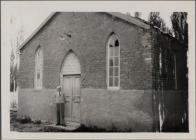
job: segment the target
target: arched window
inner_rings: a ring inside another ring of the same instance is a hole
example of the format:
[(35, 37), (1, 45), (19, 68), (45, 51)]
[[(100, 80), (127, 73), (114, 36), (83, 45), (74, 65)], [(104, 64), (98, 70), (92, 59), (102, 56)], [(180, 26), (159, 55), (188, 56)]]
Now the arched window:
[(34, 86), (35, 88), (40, 89), (42, 88), (42, 84), (43, 70), (43, 53), (41, 48), (38, 48), (35, 54), (35, 73)]
[(107, 45), (107, 54), (108, 52), (107, 57), (108, 57), (107, 60), (108, 60), (107, 65), (107, 80), (108, 88), (117, 88), (117, 90), (120, 86), (120, 43), (117, 35), (113, 34), (112, 34), (109, 38)]

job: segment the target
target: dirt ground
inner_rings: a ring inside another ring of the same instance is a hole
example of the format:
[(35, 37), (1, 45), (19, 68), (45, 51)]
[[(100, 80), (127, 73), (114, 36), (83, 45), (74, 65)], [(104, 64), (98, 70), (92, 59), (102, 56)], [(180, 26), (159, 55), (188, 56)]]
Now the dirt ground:
[(48, 122), (46, 122), (44, 123), (38, 120), (37, 121), (33, 121), (28, 117), (21, 118), (17, 118), (17, 111), (10, 110), (10, 129), (11, 131), (24, 132), (102, 132), (106, 131), (104, 129), (92, 128), (86, 127), (83, 125), (77, 129), (72, 131), (68, 131), (64, 129), (54, 127), (50, 127), (50, 125), (55, 125)]
[[(79, 128), (76, 129), (71, 131), (69, 130), (62, 129), (61, 127), (50, 127), (51, 125), (55, 125), (48, 122), (41, 122), (40, 120), (32, 121), (30, 117), (25, 116), (22, 118), (17, 118), (17, 111), (10, 110), (10, 129), (11, 131), (24, 132), (125, 132), (119, 130), (115, 127), (114, 127), (109, 130), (103, 129), (104, 128), (99, 128), (95, 126), (86, 127), (86, 126), (82, 124)], [(131, 132), (131, 129), (127, 131), (127, 132)]]

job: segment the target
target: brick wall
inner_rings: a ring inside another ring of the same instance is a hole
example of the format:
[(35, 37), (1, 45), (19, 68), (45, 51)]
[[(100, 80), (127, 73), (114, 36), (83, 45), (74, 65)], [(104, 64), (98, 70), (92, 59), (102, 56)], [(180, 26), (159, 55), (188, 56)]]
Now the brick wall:
[[(147, 62), (146, 59), (150, 55), (149, 36), (145, 30), (131, 24), (126, 23), (119, 19), (103, 13), (60, 13), (53, 17), (53, 18), (26, 46), (21, 55), (21, 63), (19, 80), (21, 88), (33, 88), (34, 74), (34, 53), (39, 44), (43, 49), (44, 57), (44, 61), (43, 84), (44, 88), (55, 88), (59, 83), (59, 74), (62, 62), (67, 52), (71, 49), (75, 52), (80, 61), (81, 65), (82, 75), (81, 74), (83, 88), (91, 87), (94, 88), (106, 88), (106, 43), (109, 36), (113, 31), (119, 36), (121, 49), (120, 53), (121, 57), (120, 61), (121, 65), (120, 81), (121, 89), (151, 89), (151, 63)], [(72, 37), (68, 37), (64, 34), (70, 34)]]
[[(152, 91), (136, 90), (121, 90), (115, 91), (103, 89), (83, 88), (81, 91), (81, 104), (80, 109), (80, 122), (86, 126), (94, 127), (95, 126), (99, 128), (104, 128), (110, 130), (113, 126), (119, 130), (123, 131), (142, 132), (149, 132), (153, 131), (153, 119), (152, 114), (153, 116), (152, 107)], [(56, 121), (56, 105), (54, 102), (54, 98), (56, 90), (52, 89), (37, 90), (29, 89), (20, 89), (19, 100), (19, 104), (18, 117), (21, 117), (25, 115), (30, 116), (34, 120), (42, 120), (49, 121), (55, 123)]]
[(31, 117), (32, 120), (39, 120), (51, 122), (56, 122), (56, 111), (55, 96), (56, 90), (54, 89), (34, 90), (36, 89), (21, 89), (19, 90), (18, 99), (18, 114), (17, 112), (18, 117), (27, 116)]
[(152, 126), (153, 121), (152, 114), (152, 92), (147, 93), (143, 90), (127, 90), (113, 91), (109, 91), (104, 89), (100, 89), (84, 88), (86, 89), (82, 89), (81, 95), (83, 100), (81, 103), (81, 122), (86, 125), (89, 126), (98, 126), (99, 128), (103, 128), (110, 129), (111, 127), (115, 127), (119, 129), (119, 130), (123, 130), (126, 131), (131, 129), (134, 132), (141, 131), (139, 132), (149, 131), (153, 131)]
[[(60, 74), (61, 66), (66, 55), (72, 49), (80, 61), (81, 69), (81, 97), (83, 100), (81, 104), (81, 123), (88, 125), (97, 125), (100, 127), (108, 128), (114, 124), (121, 129), (132, 129), (132, 131), (152, 131), (152, 126), (153, 120), (152, 113), (152, 73), (151, 34), (149, 31), (123, 21), (108, 14), (102, 13), (59, 13), (54, 16), (42, 30), (27, 44), (23, 50), (20, 58), (21, 62), (19, 76), (19, 85), (21, 89), (19, 97), (19, 116), (28, 115), (35, 119), (55, 120), (55, 106), (51, 103), (52, 101), (56, 86), (60, 84)], [(116, 33), (119, 37), (120, 43), (120, 90), (112, 91), (106, 89), (106, 46), (107, 40), (112, 32)], [(40, 44), (43, 50), (44, 65), (43, 72), (43, 90), (34, 90), (34, 67), (35, 63), (34, 58), (35, 51)], [(41, 107), (37, 108), (37, 102), (38, 100)], [(44, 100), (43, 102), (39, 100)]]

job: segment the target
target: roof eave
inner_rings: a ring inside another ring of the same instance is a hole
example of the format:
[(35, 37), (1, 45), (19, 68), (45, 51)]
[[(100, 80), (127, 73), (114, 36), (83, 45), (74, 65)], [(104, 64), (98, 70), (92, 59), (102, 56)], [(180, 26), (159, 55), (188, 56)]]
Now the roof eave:
[(45, 26), (48, 22), (57, 12), (52, 12), (38, 27), (39, 28), (36, 28), (33, 32), (20, 46), (18, 50), (21, 51), (19, 50), (23, 49), (28, 42), (31, 41), (32, 38)]
[(140, 20), (135, 18), (131, 16), (125, 15), (119, 12), (106, 12), (104, 13), (110, 14), (110, 15), (118, 18), (127, 22), (135, 25), (144, 29), (150, 29), (150, 25), (142, 21), (140, 21)]

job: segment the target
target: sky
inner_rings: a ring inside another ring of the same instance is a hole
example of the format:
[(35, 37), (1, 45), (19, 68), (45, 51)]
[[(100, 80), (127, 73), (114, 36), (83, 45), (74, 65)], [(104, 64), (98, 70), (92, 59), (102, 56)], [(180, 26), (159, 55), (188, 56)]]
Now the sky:
[[(51, 12), (54, 12), (49, 8), (44, 8), (43, 4), (41, 7), (40, 5), (34, 6), (30, 4), (8, 4), (4, 6), (3, 5), (2, 20), (3, 18), (2, 22), (4, 27), (3, 29), (2, 27), (4, 35), (2, 41), (3, 46), (10, 47), (11, 45), (11, 40), (16, 43), (16, 39), (20, 30), (22, 29), (23, 39), (23, 40), (19, 42), (21, 44), (26, 38), (30, 36), (35, 29), (48, 17)], [(169, 28), (171, 28), (171, 25), (170, 16), (172, 12), (170, 11), (163, 11), (165, 12), (160, 12), (160, 15), (164, 20)], [(148, 20), (149, 12), (146, 12), (138, 11), (141, 12), (141, 18), (145, 20)], [(122, 11), (122, 13), (126, 13), (129, 12), (133, 17), (135, 11), (131, 10), (130, 11), (126, 10), (127, 11)]]

